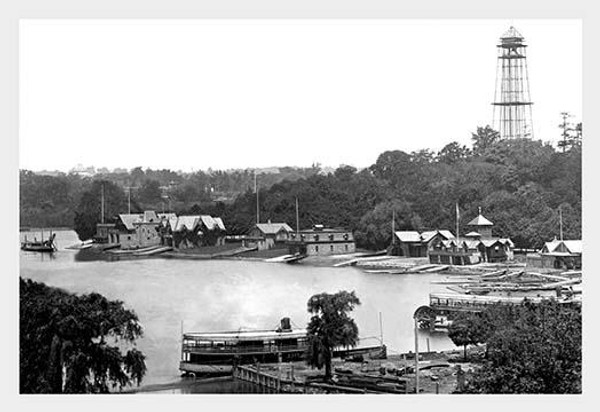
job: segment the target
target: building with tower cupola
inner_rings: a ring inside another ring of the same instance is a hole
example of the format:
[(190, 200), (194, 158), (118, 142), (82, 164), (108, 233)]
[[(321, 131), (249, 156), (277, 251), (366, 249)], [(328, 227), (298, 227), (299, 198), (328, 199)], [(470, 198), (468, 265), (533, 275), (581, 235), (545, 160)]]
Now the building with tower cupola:
[(466, 265), (484, 262), (502, 262), (514, 259), (514, 243), (508, 238), (504, 238), (494, 237), (492, 232), (493, 222), (483, 216), (480, 207), (477, 216), (467, 224), (469, 232), (461, 237), (457, 235), (456, 239), (449, 241), (442, 241), (431, 244), (429, 248), (430, 263), (460, 265)]

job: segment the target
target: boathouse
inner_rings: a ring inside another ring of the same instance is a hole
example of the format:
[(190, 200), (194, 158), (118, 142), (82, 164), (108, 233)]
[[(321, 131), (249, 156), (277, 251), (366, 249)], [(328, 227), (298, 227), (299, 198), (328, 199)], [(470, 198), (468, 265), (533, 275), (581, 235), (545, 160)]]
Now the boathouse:
[(290, 235), (295, 231), (286, 223), (272, 223), (269, 220), (268, 223), (258, 223), (248, 231), (248, 233), (244, 239), (245, 244), (250, 247), (258, 247), (259, 250), (272, 249), (278, 244), (285, 244), (290, 239)]
[(113, 223), (98, 223), (96, 234), (94, 237), (94, 242), (110, 245), (120, 245), (122, 249), (128, 249), (152, 246), (160, 244), (159, 225), (172, 214), (157, 214), (153, 211), (145, 211), (144, 213), (136, 214), (121, 214), (115, 217)]
[(297, 253), (310, 256), (317, 256), (332, 255), (354, 253), (356, 249), (352, 232), (339, 228), (326, 228), (322, 225), (318, 224), (313, 226), (311, 230), (303, 230), (298, 233), (291, 233), (288, 243), (289, 253), (293, 254)]
[(466, 225), (471, 229), (460, 242), (431, 242), (429, 248), (430, 263), (461, 265), (468, 265), (483, 262), (502, 262), (514, 259), (514, 244), (509, 238), (496, 238), (492, 236), (492, 229), (493, 223), (481, 214), (481, 207), (477, 216)]
[(248, 234), (251, 237), (257, 237), (270, 238), (274, 240), (274, 242), (285, 242), (289, 240), (290, 236), (295, 231), (286, 223), (272, 223), (269, 220), (268, 223), (258, 223), (252, 228), (250, 230)]
[(133, 249), (161, 245), (160, 228), (163, 222), (176, 215), (169, 213), (158, 214), (154, 211), (146, 211), (141, 214), (122, 214), (118, 215), (115, 225), (115, 232), (112, 237), (121, 245), (121, 249)]
[(427, 231), (420, 233), (416, 231), (399, 231), (395, 232), (395, 237), (390, 250), (390, 255), (410, 257), (427, 257), (429, 251), (432, 246), (444, 241), (454, 239), (454, 235), (448, 230), (435, 230), (433, 231)]
[(583, 244), (582, 240), (564, 240), (560, 241), (555, 238), (552, 242), (546, 242), (540, 253), (541, 257), (541, 266), (545, 268), (568, 269), (581, 269), (582, 263), (582, 254)]
[(479, 241), (467, 240), (461, 241), (454, 239), (453, 239), (432, 243), (428, 251), (430, 263), (439, 264), (462, 265), (469, 265), (479, 263), (482, 261), (482, 252)]
[(176, 248), (183, 249), (207, 246), (219, 246), (224, 245), (225, 241), (226, 228), (221, 218), (208, 215), (189, 215), (187, 216), (173, 216), (168, 220), (168, 224), (161, 230), (162, 244)]

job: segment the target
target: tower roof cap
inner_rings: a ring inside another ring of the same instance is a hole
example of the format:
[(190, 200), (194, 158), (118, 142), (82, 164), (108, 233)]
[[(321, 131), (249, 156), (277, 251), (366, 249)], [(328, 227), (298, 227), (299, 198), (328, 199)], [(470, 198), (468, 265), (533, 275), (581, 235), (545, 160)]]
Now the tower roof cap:
[(500, 39), (504, 45), (504, 43), (510, 43), (521, 42), (525, 39), (524, 38), (520, 33), (514, 26), (510, 26), (508, 30), (504, 32), (500, 38)]
[(493, 226), (493, 223), (484, 217), (481, 213), (481, 208), (479, 208), (479, 213), (477, 217), (472, 220), (468, 223), (468, 226)]

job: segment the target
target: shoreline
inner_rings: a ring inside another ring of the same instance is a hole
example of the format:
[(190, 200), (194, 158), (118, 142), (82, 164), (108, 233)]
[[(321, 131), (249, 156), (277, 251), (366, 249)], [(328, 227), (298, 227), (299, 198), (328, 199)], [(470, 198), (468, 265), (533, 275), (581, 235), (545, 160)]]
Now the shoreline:
[[(478, 359), (482, 350), (482, 346), (470, 347), (468, 351), (470, 361), (463, 361), (463, 350), (458, 348), (436, 352), (425, 352), (419, 353), (419, 393), (436, 394), (451, 394), (457, 387), (457, 373), (460, 368), (465, 373), (469, 373), (476, 367), (477, 363), (472, 361)], [(386, 380), (395, 380), (406, 385), (406, 394), (414, 394), (415, 378), (414, 368), (415, 362), (414, 352), (388, 355), (386, 359), (366, 359), (362, 361), (357, 361), (334, 359), (332, 363), (332, 370), (334, 374), (333, 383), (346, 376), (380, 378)], [(291, 393), (304, 394), (298, 388), (303, 387), (311, 382), (317, 382), (324, 373), (324, 369), (310, 368), (305, 360), (292, 362), (285, 362), (280, 365), (276, 363), (261, 363), (260, 370), (265, 373), (274, 376), (278, 376), (280, 369), (282, 381), (289, 381), (293, 376), (293, 381), (299, 386), (292, 391), (288, 388), (282, 393)], [(209, 384), (228, 383), (236, 380), (231, 373), (218, 376), (210, 376), (193, 378), (181, 376), (178, 380), (165, 383), (143, 385), (138, 388), (130, 388), (121, 392), (123, 394), (153, 393), (171, 390), (179, 390)], [(307, 394), (322, 393), (307, 385), (308, 390)]]

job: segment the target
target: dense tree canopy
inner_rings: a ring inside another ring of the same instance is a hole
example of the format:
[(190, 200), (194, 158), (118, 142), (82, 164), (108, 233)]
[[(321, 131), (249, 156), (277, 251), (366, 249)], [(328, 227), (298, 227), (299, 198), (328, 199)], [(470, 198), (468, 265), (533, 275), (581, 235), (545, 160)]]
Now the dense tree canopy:
[(142, 328), (135, 313), (123, 307), (123, 302), (108, 300), (100, 294), (94, 293), (79, 296), (29, 280), (20, 278), (20, 393), (103, 393), (123, 388), (133, 383), (140, 384), (146, 371), (145, 357), (134, 345), (136, 339), (142, 335)]
[(478, 369), (468, 383), (466, 391), (473, 393), (581, 393), (582, 365), (582, 322), (580, 306), (568, 306), (552, 301), (546, 301), (540, 304), (525, 303), (518, 307), (496, 305), (488, 309), (481, 315), (473, 314), (467, 324), (474, 326), (472, 331), (474, 338), (466, 340), (484, 341), (486, 345), (486, 358), (482, 367)]
[(354, 292), (341, 291), (334, 294), (321, 293), (311, 297), (307, 304), (308, 311), (312, 316), (307, 326), (308, 341), (307, 358), (307, 364), (320, 369), (325, 365), (325, 378), (328, 379), (332, 377), (331, 362), (334, 348), (340, 346), (355, 346), (358, 341), (358, 328), (355, 322), (348, 315), (360, 301)]

